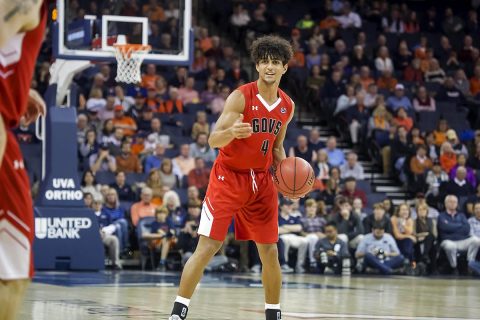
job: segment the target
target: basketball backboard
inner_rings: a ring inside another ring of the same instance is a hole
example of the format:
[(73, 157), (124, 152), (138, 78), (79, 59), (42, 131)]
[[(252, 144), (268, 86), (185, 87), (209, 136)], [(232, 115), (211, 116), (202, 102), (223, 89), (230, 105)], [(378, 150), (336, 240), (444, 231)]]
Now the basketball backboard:
[(56, 8), (52, 16), (54, 20), (54, 26), (53, 49), (55, 57), (68, 60), (75, 60), (106, 61), (111, 62), (115, 61), (115, 55), (113, 47), (118, 35), (125, 35), (129, 44), (138, 44), (149, 45), (153, 48), (146, 56), (144, 62), (162, 65), (190, 65), (193, 55), (193, 32), (191, 27), (192, 9), (192, 0), (109, 0), (105, 1), (85, 0), (57, 0)]

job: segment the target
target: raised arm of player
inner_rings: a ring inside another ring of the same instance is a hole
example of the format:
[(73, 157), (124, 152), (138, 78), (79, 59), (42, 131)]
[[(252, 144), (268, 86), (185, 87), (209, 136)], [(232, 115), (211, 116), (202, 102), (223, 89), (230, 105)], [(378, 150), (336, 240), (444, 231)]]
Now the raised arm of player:
[(252, 128), (250, 123), (243, 123), (243, 114), (245, 106), (245, 100), (243, 95), (240, 91), (236, 90), (230, 94), (225, 103), (224, 110), (216, 123), (215, 129), (211, 134), (208, 141), (210, 146), (213, 148), (220, 148), (227, 145), (234, 139), (242, 139), (250, 137), (252, 133)]
[(279, 133), (276, 138), (273, 148), (273, 167), (275, 168), (278, 163), (282, 160), (286, 158), (286, 153), (283, 144), (285, 138), (288, 125), (292, 119), (293, 118), (295, 106), (293, 102), (292, 103), (292, 111), (290, 117), (288, 121), (285, 125), (283, 125)]
[(18, 33), (34, 29), (40, 23), (40, 9), (43, 3), (43, 0), (18, 0), (14, 1), (10, 0), (0, 0), (0, 48), (3, 48), (6, 43), (14, 36)]

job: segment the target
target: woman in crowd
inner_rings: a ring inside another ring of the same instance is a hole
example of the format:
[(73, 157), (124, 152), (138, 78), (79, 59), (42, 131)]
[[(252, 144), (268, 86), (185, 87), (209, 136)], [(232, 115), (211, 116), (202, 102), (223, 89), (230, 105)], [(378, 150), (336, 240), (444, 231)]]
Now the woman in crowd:
[(125, 251), (128, 247), (128, 236), (129, 238), (128, 229), (128, 223), (125, 217), (125, 210), (120, 204), (116, 190), (113, 188), (109, 188), (106, 196), (104, 205), (101, 212), (107, 214), (112, 225), (115, 226), (115, 230), (114, 234), (118, 237), (120, 244), (120, 252)]
[(392, 226), (393, 232), (393, 236), (395, 239), (401, 252), (407, 260), (408, 259), (412, 263), (414, 263), (414, 245), (417, 240), (414, 234), (414, 225), (413, 221), (410, 216), (410, 207), (405, 202), (397, 207), (395, 214), (391, 219)]
[(165, 193), (163, 184), (162, 183), (160, 175), (160, 170), (158, 169), (152, 169), (149, 173), (146, 184), (148, 187), (152, 189), (152, 196), (153, 194), (152, 201), (151, 201), (153, 204), (158, 206), (162, 204), (162, 201), (164, 193)]
[(415, 260), (426, 265), (426, 266), (430, 266), (433, 259), (435, 259), (435, 249), (434, 242), (437, 237), (437, 233), (436, 220), (428, 217), (428, 206), (424, 203), (421, 204), (416, 207), (417, 214), (417, 218), (414, 224), (414, 233), (416, 237), (415, 250)]
[(103, 197), (100, 191), (101, 186), (98, 184), (96, 182), (94, 173), (90, 170), (86, 170), (83, 175), (81, 185), (81, 189), (84, 194), (88, 193), (92, 195), (95, 199), (95, 197), (99, 197), (103, 198)]
[(177, 175), (173, 172), (173, 167), (172, 160), (167, 158), (163, 159), (162, 163), (161, 163), (159, 172), (161, 183), (164, 187), (166, 187), (170, 189), (178, 188), (179, 186), (179, 179)]

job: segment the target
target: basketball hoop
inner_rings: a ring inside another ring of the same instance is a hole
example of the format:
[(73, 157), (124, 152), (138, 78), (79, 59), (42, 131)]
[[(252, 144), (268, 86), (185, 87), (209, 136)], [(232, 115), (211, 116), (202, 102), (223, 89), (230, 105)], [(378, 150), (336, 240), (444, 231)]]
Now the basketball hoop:
[(146, 54), (151, 51), (151, 45), (131, 44), (127, 44), (124, 37), (119, 35), (116, 42), (113, 46), (115, 51), (115, 55), (117, 62), (117, 75), (115, 79), (118, 82), (133, 83), (137, 83), (141, 82), (141, 75), (140, 68)]

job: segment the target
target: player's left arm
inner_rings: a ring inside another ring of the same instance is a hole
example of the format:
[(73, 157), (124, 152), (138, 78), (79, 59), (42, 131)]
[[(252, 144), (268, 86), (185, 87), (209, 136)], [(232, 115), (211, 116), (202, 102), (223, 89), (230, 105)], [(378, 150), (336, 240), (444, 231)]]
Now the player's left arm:
[(283, 126), (275, 140), (273, 148), (273, 165), (275, 168), (277, 164), (282, 160), (286, 158), (286, 153), (283, 144), (285, 138), (288, 125), (291, 121), (293, 117), (295, 108), (295, 105), (292, 100), (292, 111), (290, 117), (285, 125)]
[(43, 3), (43, 0), (18, 0), (14, 1), (10, 0), (0, 0), (0, 48), (4, 47), (7, 42), (14, 36), (19, 33), (34, 29), (40, 22), (40, 9)]

